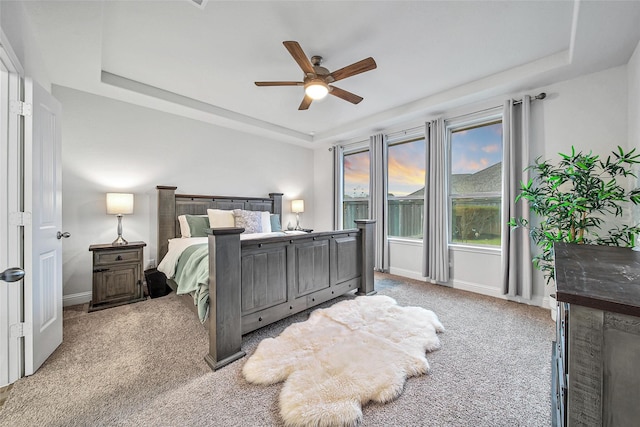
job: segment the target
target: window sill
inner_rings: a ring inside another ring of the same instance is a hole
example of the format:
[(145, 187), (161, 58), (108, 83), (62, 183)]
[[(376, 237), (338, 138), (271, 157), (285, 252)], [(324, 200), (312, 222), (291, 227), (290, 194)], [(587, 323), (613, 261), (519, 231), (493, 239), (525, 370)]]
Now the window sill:
[(388, 242), (390, 243), (401, 244), (409, 246), (417, 246), (422, 247), (424, 242), (420, 239), (412, 239), (397, 237), (388, 237)]
[(497, 247), (481, 246), (465, 245), (459, 244), (449, 244), (449, 249), (452, 251), (462, 252), (477, 253), (500, 256), (502, 251), (500, 250), (502, 249)]

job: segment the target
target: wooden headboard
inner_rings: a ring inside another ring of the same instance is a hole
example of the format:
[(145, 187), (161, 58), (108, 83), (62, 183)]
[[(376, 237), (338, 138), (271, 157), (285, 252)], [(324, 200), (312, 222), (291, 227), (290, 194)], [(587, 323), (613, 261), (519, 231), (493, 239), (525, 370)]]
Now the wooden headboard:
[(177, 187), (171, 186), (157, 186), (158, 194), (158, 262), (162, 260), (168, 249), (168, 239), (181, 237), (178, 216), (186, 214), (193, 215), (207, 215), (207, 209), (221, 209), (225, 210), (240, 209), (255, 211), (267, 211), (282, 216), (282, 199), (283, 193), (270, 193), (268, 198), (233, 196), (187, 195), (174, 193)]

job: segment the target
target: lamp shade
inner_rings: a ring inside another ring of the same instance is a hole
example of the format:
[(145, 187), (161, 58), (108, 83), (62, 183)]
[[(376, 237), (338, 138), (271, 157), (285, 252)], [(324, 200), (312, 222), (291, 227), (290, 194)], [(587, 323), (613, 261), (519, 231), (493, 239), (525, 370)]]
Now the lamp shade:
[(305, 84), (305, 93), (314, 100), (318, 100), (324, 98), (329, 92), (329, 87), (323, 80), (319, 79), (314, 79)]
[(130, 193), (106, 193), (107, 214), (118, 215), (133, 214), (134, 204), (134, 195)]
[(293, 213), (303, 213), (304, 211), (304, 201), (302, 200), (293, 200), (291, 203), (291, 209)]

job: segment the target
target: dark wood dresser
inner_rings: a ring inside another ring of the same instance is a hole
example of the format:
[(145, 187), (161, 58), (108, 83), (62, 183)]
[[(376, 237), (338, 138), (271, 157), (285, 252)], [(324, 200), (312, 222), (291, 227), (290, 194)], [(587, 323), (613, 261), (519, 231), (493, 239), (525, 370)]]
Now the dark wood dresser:
[(560, 243), (554, 246), (555, 258), (555, 270), (558, 306), (557, 325), (557, 335), (553, 353), (553, 425), (564, 426), (640, 426), (640, 253), (628, 248)]

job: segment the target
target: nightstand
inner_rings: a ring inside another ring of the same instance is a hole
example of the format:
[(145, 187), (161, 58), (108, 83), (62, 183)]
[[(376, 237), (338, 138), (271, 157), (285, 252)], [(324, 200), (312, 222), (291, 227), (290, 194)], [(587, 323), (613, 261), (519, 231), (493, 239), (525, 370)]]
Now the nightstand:
[(143, 249), (147, 244), (143, 242), (132, 242), (126, 245), (99, 244), (92, 245), (88, 248), (93, 254), (93, 271), (92, 300), (89, 308), (89, 312), (119, 305), (145, 300), (143, 288)]

